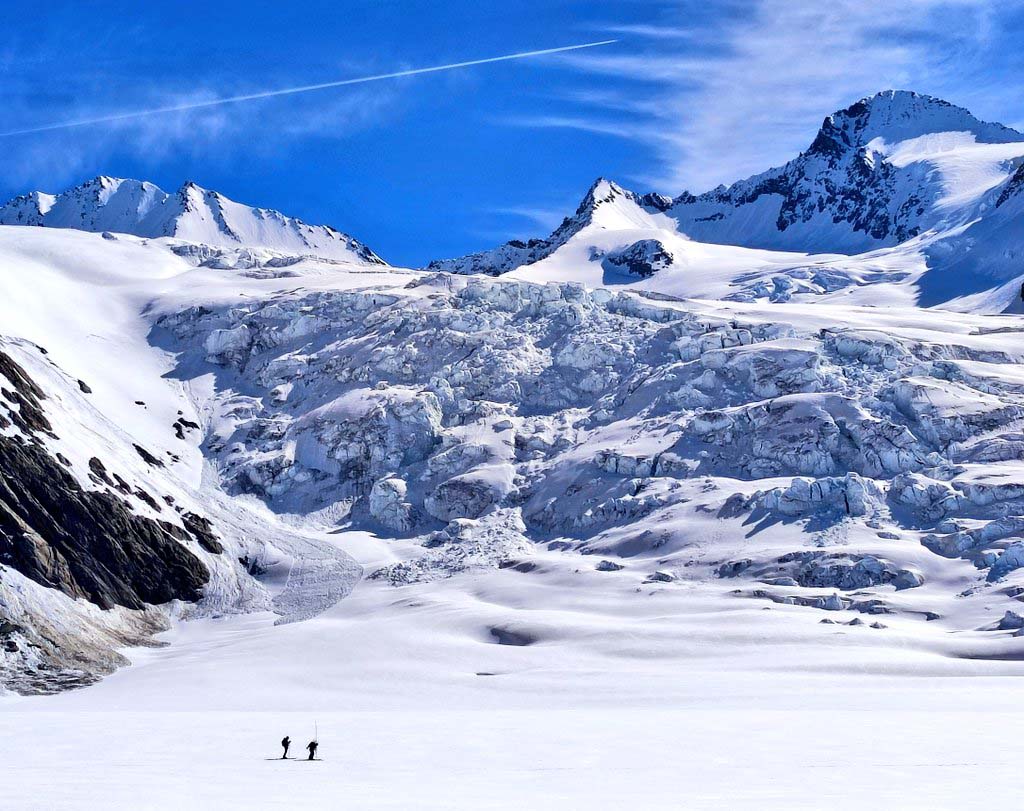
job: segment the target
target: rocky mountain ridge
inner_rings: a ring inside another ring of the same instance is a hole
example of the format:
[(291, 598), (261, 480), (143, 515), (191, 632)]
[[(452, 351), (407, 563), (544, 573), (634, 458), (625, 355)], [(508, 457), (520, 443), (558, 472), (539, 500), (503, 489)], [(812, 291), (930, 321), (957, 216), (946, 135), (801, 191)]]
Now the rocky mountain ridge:
[[(784, 165), (746, 179), (697, 195), (685, 192), (673, 198), (657, 194), (636, 194), (602, 178), (595, 183), (575, 213), (547, 238), (510, 242), (497, 248), (454, 259), (432, 262), (429, 268), (451, 272), (498, 275), (548, 259), (590, 224), (602, 229), (617, 227), (601, 222), (601, 210), (619, 207), (632, 230), (640, 221), (639, 211), (655, 218), (658, 228), (667, 228), (694, 242), (799, 253), (853, 255), (880, 249), (898, 249), (924, 237), (935, 241), (991, 214), (1019, 192), (1024, 155), (1024, 135), (1000, 124), (981, 121), (964, 109), (932, 97), (906, 91), (886, 91), (860, 101), (827, 117), (806, 151)], [(958, 261), (964, 252), (960, 243), (953, 249), (936, 248), (926, 253), (929, 268)]]
[[(894, 145), (944, 133), (960, 133), (980, 144), (1004, 144), (1024, 141), (1023, 134), (1002, 125), (980, 121), (966, 110), (934, 97), (905, 91), (887, 91), (862, 100), (827, 117), (807, 150), (786, 165), (698, 196), (685, 193), (676, 198), (667, 212), (679, 221), (681, 229), (696, 240), (775, 249), (848, 253), (900, 244), (935, 226), (963, 224), (971, 212), (936, 212), (936, 205), (943, 188), (914, 162), (901, 167), (888, 158)], [(761, 228), (749, 229), (751, 215), (763, 221)]]
[(214, 191), (205, 189), (190, 181), (171, 194), (146, 181), (100, 176), (57, 195), (35, 192), (15, 198), (0, 208), (0, 225), (23, 225), (64, 228), (96, 232), (124, 233), (147, 238), (175, 238), (186, 242), (226, 248), (264, 248), (291, 255), (313, 255), (324, 258), (378, 265), (386, 264), (374, 252), (354, 238), (327, 225), (310, 225), (276, 211), (239, 204)]

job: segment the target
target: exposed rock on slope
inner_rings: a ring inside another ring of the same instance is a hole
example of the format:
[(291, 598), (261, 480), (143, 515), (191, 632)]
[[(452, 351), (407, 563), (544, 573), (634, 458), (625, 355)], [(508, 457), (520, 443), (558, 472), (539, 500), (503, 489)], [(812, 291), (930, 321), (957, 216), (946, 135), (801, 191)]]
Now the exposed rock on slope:
[(626, 190), (614, 183), (600, 177), (589, 189), (573, 215), (564, 219), (560, 226), (545, 239), (513, 240), (495, 249), (453, 259), (435, 260), (429, 264), (427, 270), (466, 274), (499, 275), (515, 268), (542, 260), (556, 251), (583, 229), (594, 222), (595, 215), (600, 207), (612, 207), (622, 202), (639, 206), (655, 207), (667, 205), (669, 199), (656, 195), (640, 196)]
[(606, 254), (603, 260), (605, 268), (610, 270), (632, 274), (641, 277), (649, 277), (671, 265), (673, 261), (673, 257), (670, 251), (660, 241), (653, 239), (647, 239), (638, 241), (624, 248)]
[[(187, 529), (137, 513), (123, 495), (132, 493), (122, 478), (112, 479), (98, 458), (89, 465), (98, 481), (111, 485), (101, 490), (86, 490), (66, 468), (66, 460), (48, 450), (42, 438), (57, 438), (45, 413), (46, 393), (10, 355), (0, 350), (0, 571), (6, 571), (0, 611), (0, 676), (6, 685), (27, 693), (86, 684), (126, 662), (112, 648), (145, 643), (149, 635), (165, 627), (165, 617), (147, 610), (149, 605), (198, 600), (210, 575), (205, 565), (186, 547), (198, 539), (208, 550), (211, 538), (208, 522), (196, 515), (189, 520), (201, 539)], [(71, 598), (91, 601), (98, 609), (71, 608), (72, 602), (51, 598), (45, 607), (38, 605), (43, 595), (20, 581), (20, 576)], [(152, 498), (140, 490), (136, 494), (158, 509)]]
[[(0, 351), (0, 374), (12, 388), (0, 388), (6, 418), (0, 414), (0, 429), (12, 424), (22, 432), (0, 438), (0, 560), (39, 583), (60, 589), (71, 597), (85, 597), (106, 609), (116, 605), (140, 609), (145, 603), (164, 603), (173, 599), (196, 600), (209, 576), (203, 564), (178, 541), (191, 539), (181, 528), (137, 515), (112, 490), (86, 492), (72, 475), (49, 453), (36, 434), (53, 434), (43, 411), (44, 392), (7, 353)], [(100, 461), (95, 458), (93, 468), (112, 484)]]
[(182, 543), (193, 538), (173, 525), (134, 514), (124, 501), (111, 492), (88, 492), (39, 445), (16, 438), (0, 437), (0, 561), (43, 585), (57, 588), (72, 597), (84, 597), (105, 609), (117, 605), (137, 609), (174, 600), (196, 601), (209, 577), (206, 568)]

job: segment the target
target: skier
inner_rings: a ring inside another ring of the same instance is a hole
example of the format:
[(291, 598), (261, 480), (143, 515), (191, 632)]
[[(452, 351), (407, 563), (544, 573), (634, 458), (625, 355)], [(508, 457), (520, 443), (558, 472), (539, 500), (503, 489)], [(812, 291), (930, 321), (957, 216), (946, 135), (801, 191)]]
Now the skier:
[(306, 748), (309, 752), (308, 760), (315, 760), (315, 757), (318, 746), (318, 742), (314, 740), (309, 743)]
[(291, 743), (290, 737), (286, 735), (281, 742), (283, 749), (282, 759), (287, 759), (288, 755), (288, 751)]

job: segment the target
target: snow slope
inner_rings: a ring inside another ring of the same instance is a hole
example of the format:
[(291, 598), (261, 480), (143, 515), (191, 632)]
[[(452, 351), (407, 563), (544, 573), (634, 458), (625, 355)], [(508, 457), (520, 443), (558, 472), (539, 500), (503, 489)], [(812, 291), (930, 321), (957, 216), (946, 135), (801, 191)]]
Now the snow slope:
[[(337, 804), (363, 809), (651, 808), (924, 809), (984, 809), (1016, 802), (1015, 766), (1022, 754), (1014, 663), (967, 662), (920, 656), (898, 646), (879, 651), (866, 642), (871, 629), (817, 626), (808, 618), (801, 643), (786, 644), (795, 615), (703, 599), (692, 590), (645, 592), (627, 601), (632, 584), (595, 599), (580, 583), (522, 591), (523, 574), (504, 571), (470, 587), (480, 596), (457, 601), (451, 583), (442, 594), (356, 600), (307, 623), (273, 627), (263, 616), (187, 622), (168, 635), (169, 648), (131, 652), (134, 664), (89, 690), (8, 702), (0, 708), (5, 728), (2, 773), (7, 801), (29, 808), (288, 808)], [(618, 609), (633, 604), (629, 653), (603, 653), (599, 626), (562, 643), (524, 647), (489, 644), (459, 631), (465, 617), (481, 611), (531, 613), (520, 601), (539, 598), (543, 618), (560, 625), (605, 609), (604, 624), (618, 623)], [(298, 757), (316, 723), (323, 763), (278, 762), (280, 737), (289, 734)], [(840, 675), (828, 669), (836, 660), (849, 664)]]
[[(51, 360), (91, 384), (138, 441), (207, 462), (196, 481), (181, 467), (155, 484), (206, 510), (234, 559), (249, 558), (233, 575), (252, 597), (232, 605), (213, 591), (163, 638), (170, 646), (126, 651), (133, 663), (94, 687), (57, 696), (3, 698), (5, 796), (22, 808), (144, 807), (286, 807), (338, 797), (360, 808), (652, 807), (986, 807), (1015, 797), (1012, 765), (1022, 753), (1013, 710), (1022, 640), (1004, 617), (1018, 610), (1022, 571), (1008, 566), (1019, 543), (1019, 414), (1024, 405), (1024, 323), (1020, 318), (804, 303), (669, 301), (632, 292), (305, 262), (281, 277), (194, 266), (155, 245), (64, 231), (3, 228), (6, 292), (35, 277), (61, 302), (88, 301), (105, 311), (81, 314), (83, 333), (64, 306), (4, 319), (31, 341), (47, 335)], [(342, 601), (324, 601), (318, 589), (291, 590), (287, 610), (316, 616), (283, 625), (280, 593), (305, 572), (327, 568), (309, 546), (355, 561)], [(100, 612), (29, 583), (6, 568), (2, 593), (32, 593), (44, 611)], [(301, 747), (315, 722), (323, 763), (272, 761), (286, 732)], [(110, 468), (153, 477), (108, 425)], [(203, 435), (176, 442), (168, 422), (185, 404)], [(27, 345), (19, 355), (56, 398), (70, 399), (75, 389), (43, 375)], [(109, 340), (131, 361), (101, 374)], [(405, 430), (435, 435), (431, 447), (411, 448)], [(53, 446), (72, 450), (70, 424)], [(478, 515), (481, 491), (499, 500)]]
[(100, 176), (55, 196), (37, 192), (15, 198), (0, 208), (0, 224), (41, 226), (89, 231), (122, 233), (151, 238), (173, 237), (186, 242), (223, 247), (263, 248), (290, 255), (314, 255), (324, 258), (383, 265), (383, 260), (358, 241), (328, 226), (312, 226), (272, 210), (251, 207), (233, 202), (217, 192), (204, 189), (189, 181), (173, 194), (166, 193), (152, 183)]
[[(0, 321), (3, 325), (0, 348), (43, 392), (42, 409), (51, 430), (33, 433), (10, 423), (10, 414), (25, 411), (14, 380), (4, 377), (0, 441), (42, 448), (88, 492), (102, 493), (148, 520), (167, 523), (180, 535), (190, 513), (212, 521), (221, 552), (206, 549), (189, 537), (185, 545), (207, 571), (203, 606), (171, 605), (169, 615), (275, 608), (283, 618), (297, 618), (333, 602), (349, 590), (359, 572), (350, 557), (323, 541), (284, 526), (259, 506), (224, 501), (200, 449), (204, 418), (201, 405), (208, 382), (201, 378), (182, 383), (166, 377), (172, 366), (168, 357), (146, 343), (150, 327), (142, 313), (157, 292), (197, 285), (207, 298), (237, 298), (239, 285), (214, 269), (198, 268), (158, 244), (128, 237), (113, 239), (73, 230), (0, 227)], [(22, 576), (21, 569), (6, 568), (4, 579), (4, 619), (16, 628), (6, 632), (7, 647), (3, 670), (8, 687), (46, 689), (56, 683), (87, 681), (125, 661), (110, 650), (166, 626), (167, 619), (122, 603), (115, 623), (91, 602)], [(258, 554), (271, 558), (293, 576), (260, 586), (237, 560)], [(292, 284), (298, 269), (338, 274), (339, 264), (306, 262), (291, 266), (286, 274), (263, 281), (242, 270), (253, 286)], [(40, 653), (40, 633), (59, 641), (57, 652)], [(371, 265), (348, 265), (377, 278)]]

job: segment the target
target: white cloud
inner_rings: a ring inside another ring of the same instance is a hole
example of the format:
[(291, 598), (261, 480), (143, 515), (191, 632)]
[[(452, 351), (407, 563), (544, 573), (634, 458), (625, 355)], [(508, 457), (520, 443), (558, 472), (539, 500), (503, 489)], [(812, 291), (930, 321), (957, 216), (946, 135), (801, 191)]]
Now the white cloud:
[[(341, 137), (375, 125), (390, 115), (398, 98), (398, 90), (378, 87), (373, 90), (353, 89), (334, 97), (326, 96), (313, 103), (285, 98), (249, 104), (201, 107), (149, 117), (139, 117), (90, 126), (8, 137), (6, 149), (0, 151), (0, 168), (5, 184), (15, 189), (35, 188), (42, 183), (47, 191), (58, 191), (94, 172), (104, 171), (108, 159), (115, 154), (132, 156), (153, 165), (175, 156), (228, 159), (240, 153), (271, 156), (289, 148), (290, 144), (303, 136)], [(143, 102), (155, 107), (185, 106), (217, 97), (214, 93), (205, 91), (179, 92), (151, 90)], [(64, 110), (69, 118), (88, 118), (104, 115), (104, 108)]]
[(633, 36), (646, 37), (654, 39), (675, 40), (693, 39), (697, 35), (695, 31), (684, 27), (662, 26), (651, 24), (625, 24), (623, 25), (611, 25), (603, 26), (600, 30), (610, 33), (626, 36)]
[(562, 221), (566, 214), (566, 207), (562, 206), (555, 207), (527, 206), (512, 206), (491, 209), (492, 213), (528, 222), (530, 225), (546, 231), (553, 231)]
[[(970, 107), (972, 102), (991, 105), (993, 92), (1005, 100), (1012, 95), (999, 83), (971, 82), (965, 67), (976, 64), (999, 31), (1001, 14), (1022, 4), (1016, 0), (905, 0), (899, 3), (861, 0), (752, 0), (748, 14), (741, 18), (731, 15), (715, 29), (701, 28), (700, 37), (678, 38), (679, 25), (634, 26), (628, 52), (580, 54), (564, 58), (577, 69), (606, 83), (613, 76), (628, 88), (614, 91), (585, 88), (572, 99), (582, 112), (517, 122), (537, 126), (572, 127), (636, 140), (649, 145), (658, 166), (645, 181), (667, 192), (700, 191), (783, 163), (809, 144), (824, 116), (866, 95), (888, 88), (912, 89), (943, 96)], [(1024, 112), (1018, 108), (1001, 114), (1012, 118)]]
[(520, 116), (508, 122), (519, 126), (575, 129), (593, 133), (629, 139), (657, 140), (661, 135), (657, 128), (649, 125), (610, 117), (601, 118), (585, 115), (570, 116), (566, 115), (539, 115), (535, 116)]

